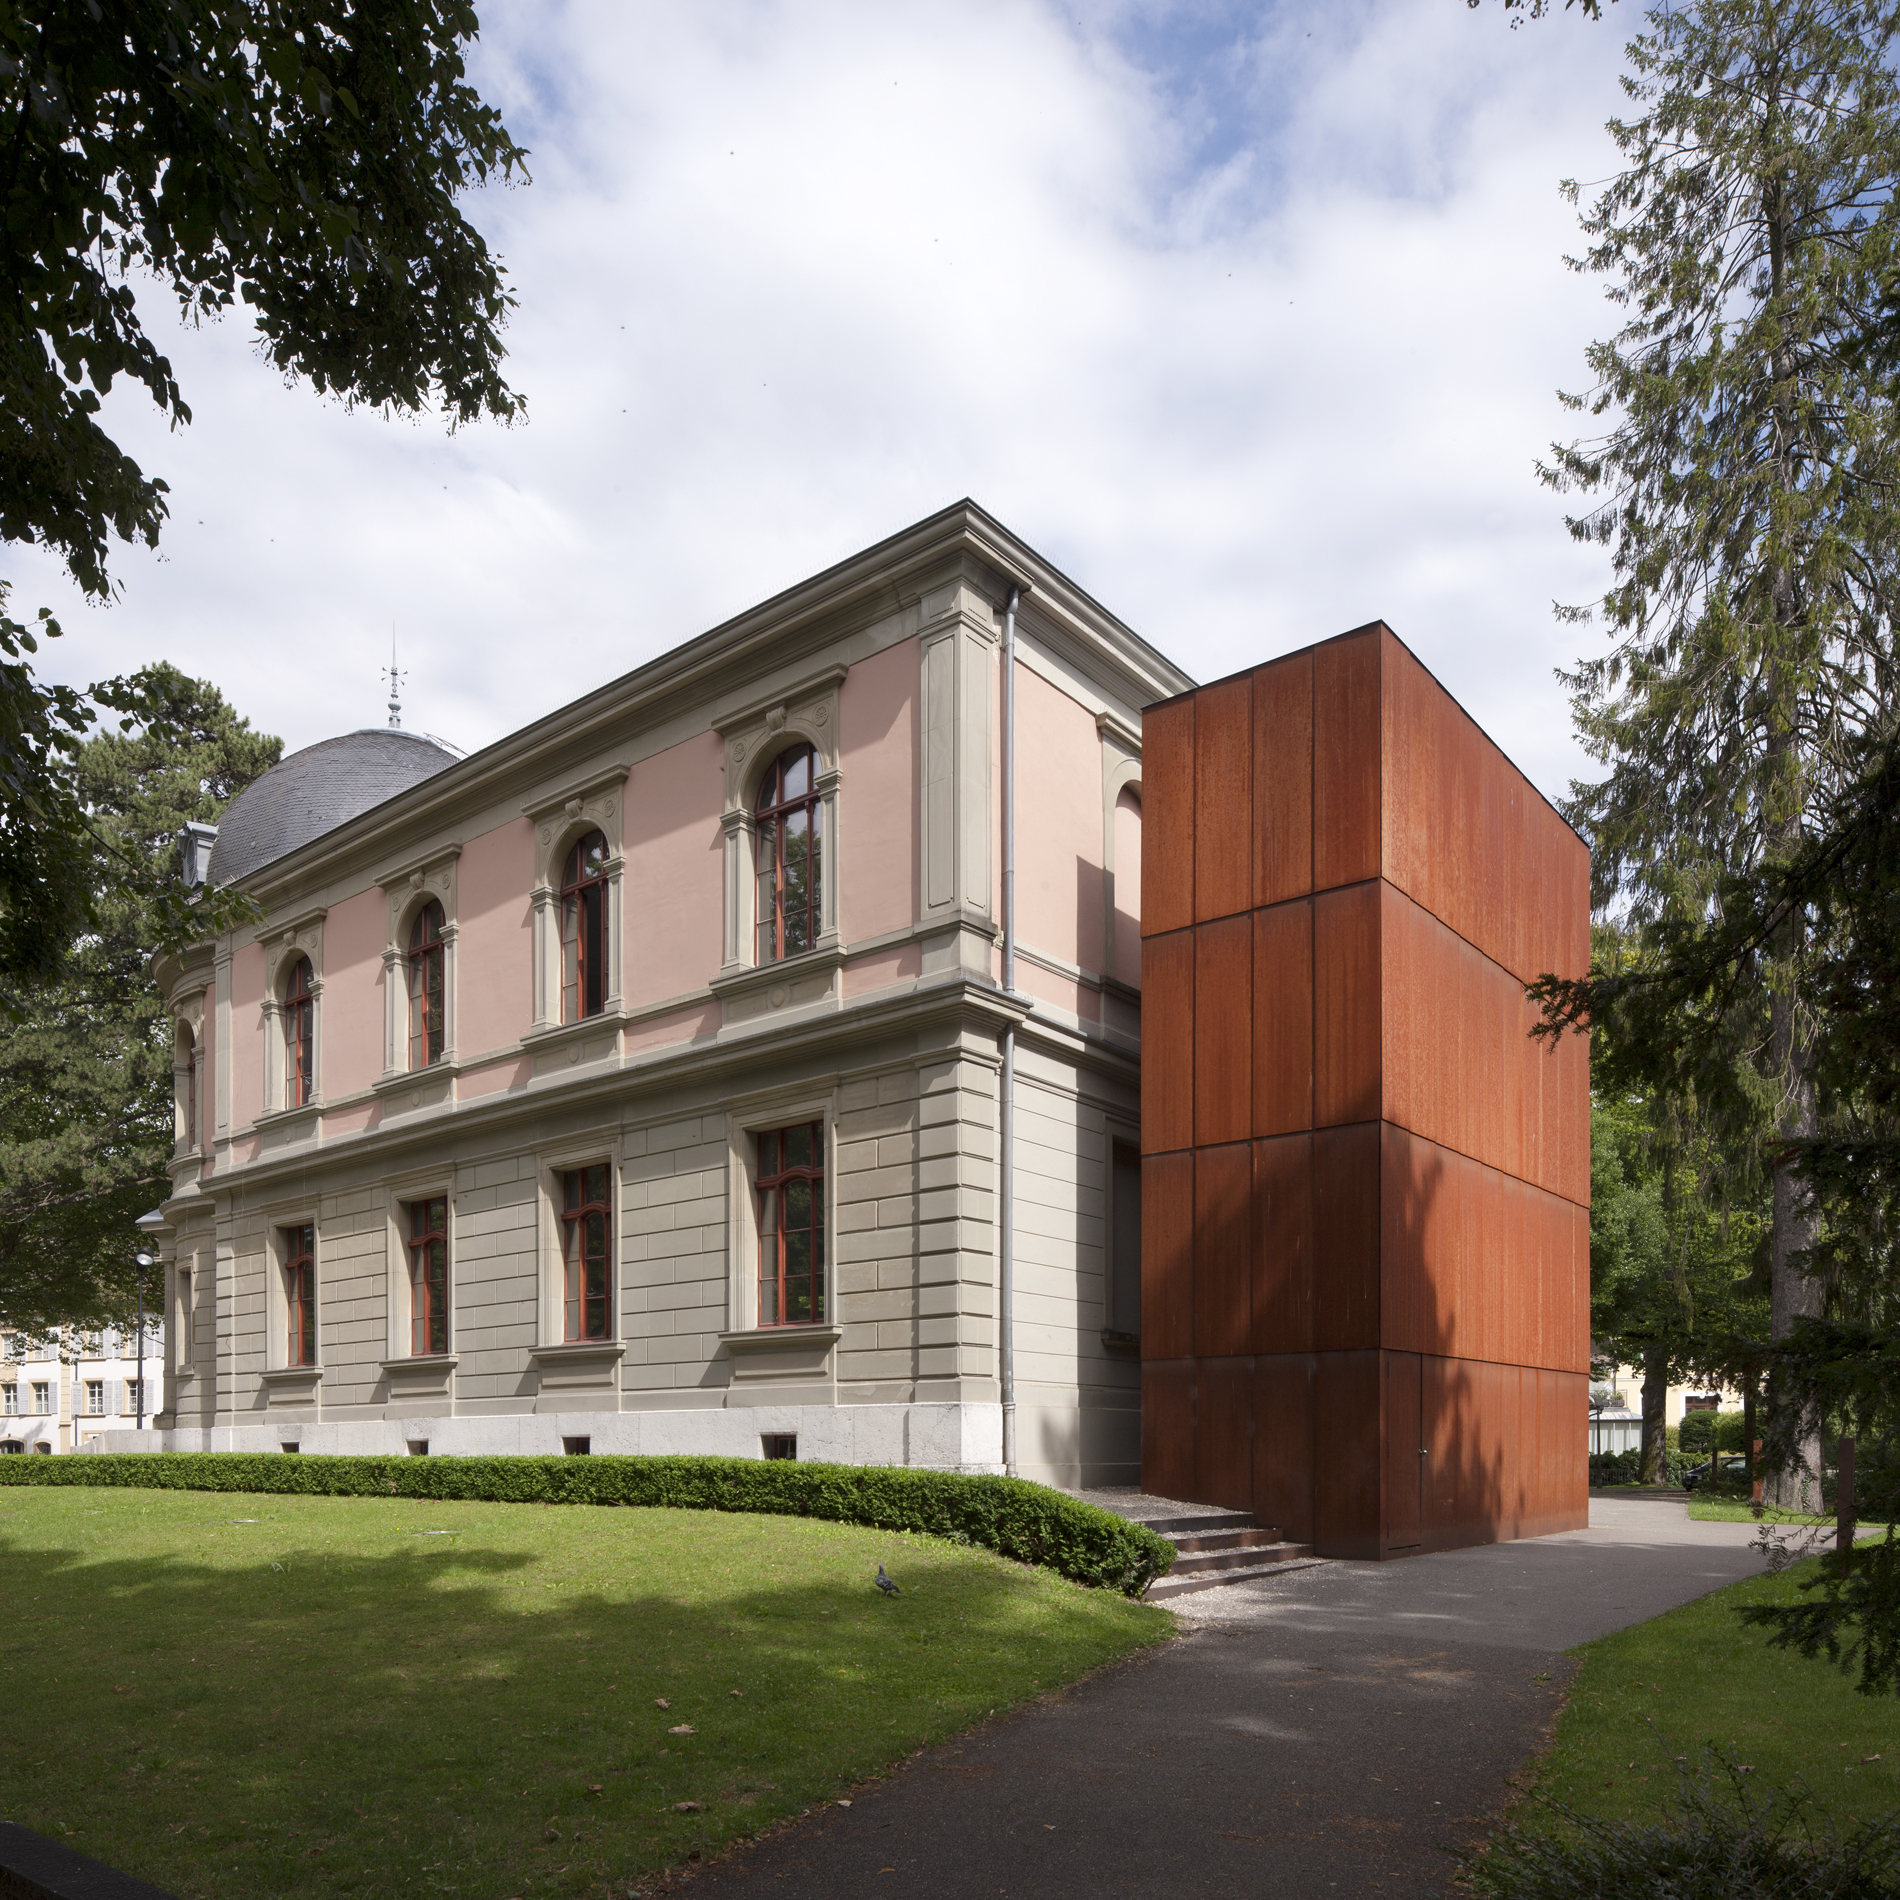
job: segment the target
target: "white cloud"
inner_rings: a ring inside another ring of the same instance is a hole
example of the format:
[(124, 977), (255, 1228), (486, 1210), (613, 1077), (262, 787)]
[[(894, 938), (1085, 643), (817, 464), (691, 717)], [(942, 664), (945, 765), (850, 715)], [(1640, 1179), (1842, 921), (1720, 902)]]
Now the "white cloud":
[(1500, 6), (1394, 0), (1229, 15), (1209, 8), (1104, 6), (1085, 17), (1027, 0), (902, 9), (858, 0), (569, 0), (492, 11), (475, 72), (534, 154), (532, 188), (484, 194), (473, 210), (514, 277), (511, 377), (531, 400), (526, 427), (461, 432), (346, 413), (276, 381), (235, 324), (168, 341), (196, 421), (167, 436), (133, 398), (114, 397), (114, 422), (175, 493), (163, 556), (119, 555), (124, 600), (107, 611), (76, 606), (48, 560), (9, 550), (16, 608), (54, 603), (69, 628), (53, 671), (82, 680), (162, 656), (217, 681), (243, 711), (296, 746), (381, 717), (378, 679), (393, 619), (410, 674), (407, 721), (474, 747), (967, 492), (1197, 676), (1211, 677), (1383, 614), (1547, 791), (1579, 766), (1553, 667), (1576, 653), (1548, 606), (1601, 588), (1601, 557), (1573, 547), (1530, 470), (1608, 310), (1560, 261), (1575, 228), (1555, 181), (1605, 168), (1621, 33), (1569, 15), (1511, 33)]

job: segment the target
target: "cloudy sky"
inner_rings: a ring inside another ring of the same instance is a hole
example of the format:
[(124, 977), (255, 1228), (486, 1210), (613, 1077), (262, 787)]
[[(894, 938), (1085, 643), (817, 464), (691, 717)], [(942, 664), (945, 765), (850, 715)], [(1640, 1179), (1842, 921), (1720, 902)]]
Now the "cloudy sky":
[(162, 656), (203, 677), (293, 748), (380, 719), (392, 623), (408, 678), (405, 722), (472, 749), (962, 495), (971, 495), (1199, 679), (1384, 616), (1548, 793), (1584, 768), (1552, 670), (1580, 650), (1550, 606), (1601, 592), (1601, 555), (1575, 548), (1531, 464), (1566, 421), (1553, 392), (1580, 383), (1584, 343), (1611, 326), (1599, 285), (1564, 270), (1577, 233), (1557, 181), (1605, 174), (1628, 5), (1597, 25), (1563, 12), (1513, 32), (1497, 0), (1297, 0), (1240, 6), (1188, 0), (962, 0), (950, 7), (858, 0), (493, 0), (473, 71), (532, 155), (533, 184), (470, 202), (514, 281), (510, 377), (531, 404), (525, 426), (464, 431), (349, 412), (277, 381), (239, 322), (185, 335), (147, 298), (196, 420), (168, 436), (135, 394), (112, 399), (120, 438), (174, 489), (162, 552), (120, 552), (116, 605), (84, 607), (47, 559), (6, 549), (15, 612), (50, 603), (68, 628), (47, 670), (79, 683)]

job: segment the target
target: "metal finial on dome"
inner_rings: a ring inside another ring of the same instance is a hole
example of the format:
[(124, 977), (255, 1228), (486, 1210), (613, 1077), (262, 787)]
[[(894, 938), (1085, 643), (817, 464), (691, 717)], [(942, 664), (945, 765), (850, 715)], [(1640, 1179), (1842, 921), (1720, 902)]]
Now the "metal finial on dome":
[(400, 683), (405, 674), (397, 667), (396, 641), (394, 624), (392, 622), (391, 663), (383, 672), (389, 684), (390, 696), (388, 702), (388, 726), (392, 729), (400, 729), (400, 704), (399, 697)]

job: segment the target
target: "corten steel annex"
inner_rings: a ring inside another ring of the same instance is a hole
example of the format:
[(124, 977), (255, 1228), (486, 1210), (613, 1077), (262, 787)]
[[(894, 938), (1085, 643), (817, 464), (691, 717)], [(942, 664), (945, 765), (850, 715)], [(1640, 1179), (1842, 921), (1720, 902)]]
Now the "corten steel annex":
[[(170, 1193), (152, 1227), (167, 1268), (167, 1408), (153, 1434), (102, 1434), (100, 1448), (420, 1452), (701, 1452), (995, 1471), (1004, 1463), (1006, 1395), (1022, 1475), (1250, 1506), (1325, 1551), (1381, 1551), (1580, 1522), (1584, 1482), (1587, 1117), (1582, 1049), (1533, 1049), (1521, 981), (1585, 953), (1582, 847), (1388, 634), (1357, 636), (1203, 690), (982, 510), (961, 502), (466, 758), (412, 732), (380, 728), (306, 747), (232, 801), (208, 873), (257, 897), (264, 920), (156, 965), (176, 1021), (177, 1138)], [(1416, 1533), (1390, 1475), (1407, 1431)]]
[(1589, 1118), (1586, 1044), (1533, 1042), (1524, 986), (1543, 972), (1578, 973), (1588, 964), (1588, 855), (1582, 842), (1389, 630), (1379, 623), (1148, 708), (1145, 716), (1142, 1417), (1144, 1486), (1155, 1493), (1248, 1509), (1329, 1556), (1380, 1557), (1576, 1528), (1587, 1524)]

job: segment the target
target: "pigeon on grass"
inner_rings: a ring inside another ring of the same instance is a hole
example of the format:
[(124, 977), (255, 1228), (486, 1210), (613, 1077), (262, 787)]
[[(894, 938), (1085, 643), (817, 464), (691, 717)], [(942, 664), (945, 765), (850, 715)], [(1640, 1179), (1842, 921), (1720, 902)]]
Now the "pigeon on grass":
[(878, 1566), (875, 1583), (880, 1592), (887, 1596), (894, 1596), (902, 1594), (899, 1586), (886, 1572), (881, 1562)]

